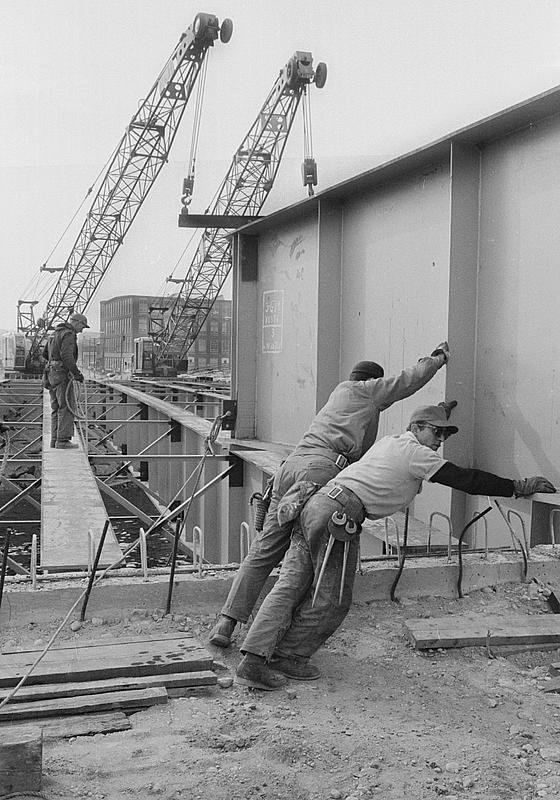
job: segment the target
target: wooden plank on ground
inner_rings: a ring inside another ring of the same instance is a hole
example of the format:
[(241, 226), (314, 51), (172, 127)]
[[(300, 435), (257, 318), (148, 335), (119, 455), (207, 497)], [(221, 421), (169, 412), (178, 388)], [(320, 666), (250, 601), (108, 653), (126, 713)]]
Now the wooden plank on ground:
[(557, 615), (531, 616), (466, 615), (408, 620), (405, 624), (405, 630), (409, 639), (416, 649), (451, 648), (457, 647), (510, 645), (519, 644), (560, 643), (560, 619)]
[[(102, 645), (96, 647), (50, 649), (26, 680), (27, 685), (113, 678), (121, 676), (132, 677), (179, 672), (192, 672), (212, 669), (213, 658), (194, 638), (155, 642), (145, 641), (130, 643)], [(14, 686), (27, 673), (41, 651), (21, 653), (0, 654), (0, 687)]]
[(541, 687), (544, 692), (549, 693), (560, 693), (560, 678), (556, 677), (548, 681)]
[[(132, 725), (126, 714), (122, 711), (111, 711), (113, 712), (83, 714), (74, 716), (52, 717), (37, 720), (33, 727), (40, 727), (43, 732), (43, 739), (69, 738), (82, 735), (93, 735), (99, 733), (103, 734), (131, 729)], [(15, 728), (29, 727), (29, 721), (14, 721), (7, 723), (0, 724), (0, 732), (10, 727)]]
[[(10, 700), (10, 702), (22, 702), (97, 694), (155, 687), (164, 687), (168, 689), (202, 686), (211, 686), (217, 684), (217, 675), (211, 670), (194, 672), (174, 673), (153, 676), (125, 677), (95, 681), (82, 681), (54, 684), (41, 684), (30, 686), (24, 684)], [(10, 693), (11, 689), (1, 689), (0, 694), (0, 703)]]
[[(141, 634), (132, 634), (128, 636), (120, 636), (117, 638), (107, 637), (91, 640), (74, 640), (70, 642), (61, 643), (50, 649), (54, 651), (91, 647), (108, 646), (127, 644), (164, 642), (178, 640), (193, 639), (183, 633), (176, 632), (174, 633), (165, 633), (148, 636)], [(38, 655), (41, 651), (39, 648), (27, 649), (3, 650), (0, 656), (0, 664), (2, 655), (14, 654), (31, 653)]]
[(145, 689), (120, 692), (113, 692), (75, 697), (58, 698), (49, 700), (8, 704), (0, 708), (0, 721), (4, 722), (13, 720), (30, 719), (36, 720), (42, 718), (52, 716), (61, 716), (67, 714), (85, 714), (93, 712), (144, 708), (153, 705), (166, 703), (168, 699), (167, 691), (163, 686)]

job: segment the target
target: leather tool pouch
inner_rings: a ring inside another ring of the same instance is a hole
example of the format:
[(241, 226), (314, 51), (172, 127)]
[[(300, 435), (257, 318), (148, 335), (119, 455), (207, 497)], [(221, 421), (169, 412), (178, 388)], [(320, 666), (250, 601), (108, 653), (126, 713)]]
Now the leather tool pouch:
[(283, 525), (296, 519), (300, 514), (304, 506), (311, 497), (321, 488), (319, 485), (309, 481), (297, 481), (286, 493), (279, 502), (277, 514), (279, 524)]

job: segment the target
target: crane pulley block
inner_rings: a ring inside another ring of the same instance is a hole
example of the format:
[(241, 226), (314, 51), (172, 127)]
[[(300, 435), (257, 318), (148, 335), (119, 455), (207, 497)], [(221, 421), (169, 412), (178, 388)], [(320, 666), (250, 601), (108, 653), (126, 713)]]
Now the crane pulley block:
[(305, 158), (302, 165), (302, 173), (303, 185), (309, 187), (317, 185), (317, 166), (316, 162), (314, 158)]

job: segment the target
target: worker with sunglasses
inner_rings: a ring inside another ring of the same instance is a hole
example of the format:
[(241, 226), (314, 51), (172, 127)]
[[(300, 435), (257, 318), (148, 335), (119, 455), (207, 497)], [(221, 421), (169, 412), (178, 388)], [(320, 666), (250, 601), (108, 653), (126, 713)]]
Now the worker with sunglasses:
[(293, 663), (300, 661), (299, 679), (312, 680), (320, 676), (319, 670), (308, 659), (339, 627), (350, 608), (358, 555), (359, 536), (364, 519), (379, 520), (407, 507), (421, 490), (423, 480), (441, 484), (469, 494), (508, 497), (528, 496), (536, 492), (556, 492), (554, 485), (544, 476), (510, 480), (482, 470), (462, 468), (448, 461), (437, 452), (443, 440), (459, 431), (441, 406), (421, 406), (413, 412), (406, 433), (381, 438), (357, 461), (344, 469), (323, 487), (317, 487), (303, 506), (298, 507), (298, 497), (307, 497), (302, 485), (296, 484), (278, 504), (279, 520), (294, 519), (292, 538), (277, 582), (262, 604), (241, 647), (244, 657), (237, 669), (237, 683), (271, 691), (286, 684), (286, 676), (295, 677)]

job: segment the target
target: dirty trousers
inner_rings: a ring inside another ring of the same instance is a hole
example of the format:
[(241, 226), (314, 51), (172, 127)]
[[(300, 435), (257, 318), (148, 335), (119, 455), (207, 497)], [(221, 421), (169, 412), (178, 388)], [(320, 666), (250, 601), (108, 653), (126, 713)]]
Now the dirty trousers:
[(308, 501), (294, 527), (290, 546), (285, 556), (278, 580), (263, 602), (243, 643), (241, 650), (269, 659), (273, 654), (291, 658), (309, 658), (330, 637), (343, 621), (351, 605), (354, 579), (357, 565), (359, 534), (350, 541), (341, 603), (339, 598), (344, 546), (344, 541), (335, 541), (322, 578), (314, 607), (312, 600), (329, 537), (327, 525), (333, 513), (342, 511), (361, 525), (364, 515), (362, 502), (350, 491), (344, 503), (329, 497), (325, 486)]
[[(67, 442), (71, 440), (74, 432), (74, 415), (68, 406), (67, 401), (67, 389), (69, 382), (69, 377), (65, 376), (61, 381), (54, 386), (51, 378), (51, 385), (53, 388), (49, 389), (51, 412), (51, 442)], [(56, 378), (62, 377), (57, 374)], [(54, 371), (50, 370), (51, 375)]]
[(237, 573), (221, 613), (240, 622), (247, 622), (265, 583), (272, 570), (279, 564), (289, 547), (293, 524), (292, 522), (282, 525), (278, 524), (277, 513), (278, 504), (287, 491), (298, 481), (310, 481), (322, 486), (338, 474), (341, 468), (335, 464), (336, 453), (329, 456), (317, 455), (290, 455), (277, 472), (274, 479), (271, 500), (262, 531), (258, 533)]

